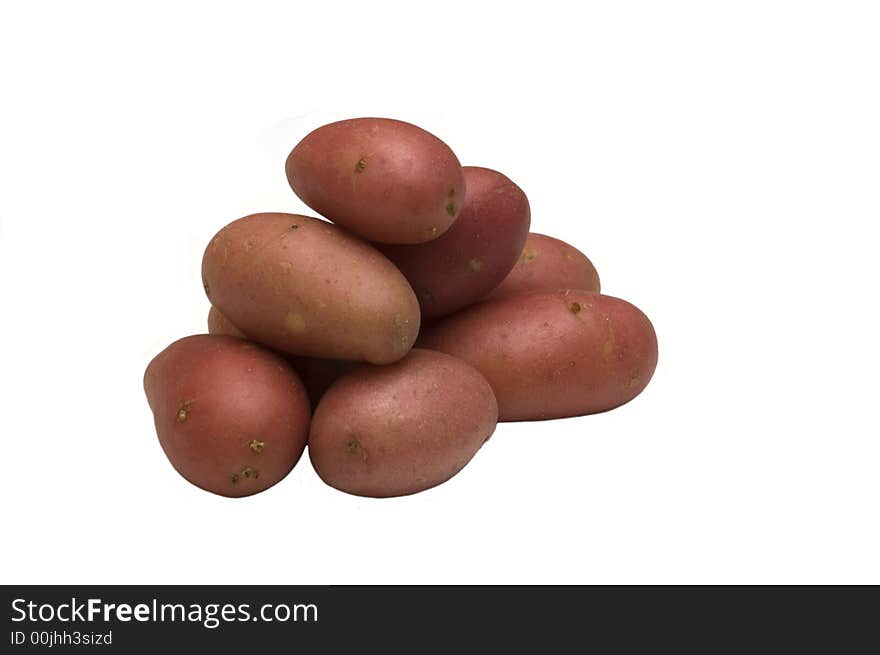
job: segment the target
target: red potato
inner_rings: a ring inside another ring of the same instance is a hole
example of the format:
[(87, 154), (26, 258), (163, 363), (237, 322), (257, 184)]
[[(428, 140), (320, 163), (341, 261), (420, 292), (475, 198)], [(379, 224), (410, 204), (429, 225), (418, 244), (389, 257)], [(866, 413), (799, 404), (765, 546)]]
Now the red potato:
[(247, 336), (238, 328), (224, 315), (215, 307), (212, 305), (209, 310), (207, 321), (208, 329), (208, 334), (213, 334), (233, 336), (241, 338), (247, 338)]
[(457, 219), (466, 188), (460, 163), (450, 148), (434, 135), (412, 124), (385, 118), (357, 118), (332, 123), (312, 131), (291, 151), (286, 163), (286, 173), (291, 188), (304, 203), (333, 222), (370, 241), (385, 243), (409, 244), (426, 242), (442, 235)]
[(288, 354), (329, 359), (345, 359), (384, 364), (398, 360), (410, 350), (419, 331), (420, 315), (417, 299), (408, 283), (396, 267), (372, 246), (327, 222), (303, 216), (279, 213), (250, 215), (231, 223), (219, 231), (206, 248), (202, 267), (203, 283), (209, 299), (237, 328), (259, 343)]
[(445, 234), (429, 242), (415, 245), (386, 245), (378, 247), (402, 272), (416, 293), (423, 317), (434, 317), (448, 314), (477, 301), (498, 285), (513, 268), (523, 250), (530, 224), (530, 210), (527, 197), (520, 188), (504, 175), (491, 169), (476, 167), (463, 167), (467, 193), (458, 218)]
[(488, 383), (478, 372), (463, 362), (442, 353), (415, 349), (399, 362), (386, 366), (363, 365), (338, 380), (326, 393), (317, 408), (310, 431), (309, 454), (318, 475), (329, 485), (352, 494), (374, 497), (400, 496), (419, 492), (448, 480), (464, 467), (493, 432), (497, 421), (497, 404)]
[(596, 292), (600, 291), (599, 275), (589, 258), (577, 249), (561, 240), (537, 233), (530, 233), (515, 265), (506, 277), (485, 299), (492, 299), (534, 291), (549, 291), (568, 288)]
[(303, 386), (295, 372), (283, 358), (249, 341), (229, 336), (195, 335), (177, 341), (156, 356), (145, 370), (144, 386), (148, 402), (153, 412), (160, 444), (174, 468), (185, 478), (198, 487), (223, 496), (236, 497), (251, 495), (269, 488), (287, 475), (299, 460), (306, 445), (310, 416), (310, 405)]
[(418, 346), (447, 353), (465, 361), (482, 373), (492, 387), (499, 405), (499, 421), (552, 419), (606, 411), (632, 400), (646, 387), (657, 365), (657, 339), (651, 322), (639, 309), (624, 300), (585, 291), (562, 290), (554, 292), (535, 292), (486, 301), (440, 321), (420, 336)]
[(359, 366), (362, 362), (304, 357), (290, 356), (288, 360), (297, 372), (305, 387), (314, 410), (328, 389), (342, 376)]
[[(306, 390), (313, 408), (315, 407), (325, 392), (334, 381), (357, 366), (358, 362), (284, 355), (285, 359), (291, 364), (299, 376)], [(208, 317), (208, 328), (209, 334), (227, 335), (242, 338), (249, 338), (216, 308), (211, 306)]]

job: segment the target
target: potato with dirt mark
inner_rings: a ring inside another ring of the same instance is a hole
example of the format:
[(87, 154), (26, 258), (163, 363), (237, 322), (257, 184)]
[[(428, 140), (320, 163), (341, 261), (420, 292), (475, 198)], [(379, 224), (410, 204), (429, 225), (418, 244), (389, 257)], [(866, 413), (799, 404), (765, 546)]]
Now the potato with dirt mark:
[(174, 468), (187, 480), (198, 487), (223, 496), (236, 497), (251, 495), (265, 490), (284, 478), (300, 459), (306, 444), (310, 417), (310, 405), (303, 385), (290, 365), (281, 357), (249, 341), (229, 336), (195, 335), (177, 341), (158, 354), (147, 367), (144, 379), (144, 390), (153, 413), (160, 444)]
[(576, 289), (595, 292), (600, 292), (600, 282), (598, 273), (589, 258), (576, 248), (556, 238), (536, 233), (530, 233), (515, 265), (506, 277), (485, 299), (492, 299), (534, 291), (552, 291), (560, 289)]
[(408, 283), (396, 267), (372, 246), (325, 221), (293, 214), (265, 213), (244, 217), (222, 228), (211, 241), (204, 254), (202, 269), (204, 287), (210, 301), (235, 326), (250, 338), (264, 345), (289, 354), (332, 359), (344, 359), (384, 364), (398, 360), (410, 350), (419, 331), (420, 317), (417, 299)]
[[(356, 367), (361, 362), (295, 356), (285, 354), (284, 356), (298, 374), (307, 392), (313, 408), (315, 407), (327, 389), (341, 376)], [(249, 338), (215, 307), (211, 306), (208, 316), (208, 333), (233, 336), (241, 338)]]
[(504, 280), (517, 261), (526, 241), (530, 223), (529, 201), (523, 191), (507, 177), (494, 170), (478, 167), (463, 167), (467, 192), (458, 218), (445, 234), (427, 243), (412, 245), (384, 245), (377, 246), (403, 273), (413, 288), (419, 301), (423, 317), (434, 317), (449, 314), (482, 298)]
[(418, 346), (448, 353), (465, 361), (481, 372), (491, 385), (498, 401), (500, 421), (539, 420), (574, 416), (606, 411), (632, 400), (646, 387), (657, 365), (657, 338), (651, 322), (638, 308), (621, 299), (578, 290), (563, 290), (554, 292), (534, 292), (486, 301), (438, 322), (420, 336)]
[(401, 121), (383, 118), (357, 118), (332, 123), (314, 130), (294, 147), (286, 161), (286, 173), (291, 188), (304, 203), (331, 221), (370, 241), (385, 243), (411, 244), (429, 241), (442, 235), (457, 218), (465, 195), (465, 182), (460, 163), (451, 149), (437, 137), (417, 126)]
[(497, 405), (490, 386), (480, 374), (462, 361), (441, 353), (416, 349), (397, 363), (386, 366), (363, 365), (341, 378), (327, 391), (315, 412), (310, 432), (309, 454), (316, 471), (327, 484), (350, 494), (374, 497), (400, 496), (419, 492), (448, 480), (464, 467), (494, 431), (497, 419)]

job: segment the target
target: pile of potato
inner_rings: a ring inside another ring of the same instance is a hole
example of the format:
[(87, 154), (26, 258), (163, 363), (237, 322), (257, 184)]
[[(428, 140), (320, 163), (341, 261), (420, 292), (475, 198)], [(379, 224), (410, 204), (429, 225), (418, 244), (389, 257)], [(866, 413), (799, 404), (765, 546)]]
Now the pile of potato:
[(311, 462), (320, 477), (332, 487), (354, 494), (379, 498), (423, 491), (456, 475), (492, 435), (497, 422), (553, 419), (606, 411), (630, 401), (647, 386), (657, 363), (657, 338), (648, 317), (628, 302), (599, 293), (599, 276), (589, 259), (574, 247), (551, 237), (530, 232), (530, 207), (525, 193), (503, 174), (486, 168), (462, 167), (452, 150), (437, 137), (409, 123), (379, 117), (334, 122), (310, 133), (290, 152), (285, 169), (295, 195), (328, 220), (283, 213), (254, 214), (229, 223), (210, 240), (202, 262), (203, 287), (211, 303), (207, 334), (185, 337), (158, 354), (146, 369), (144, 384), (162, 448), (177, 471), (194, 485), (224, 496), (247, 496), (267, 489), (289, 474), (308, 445)]

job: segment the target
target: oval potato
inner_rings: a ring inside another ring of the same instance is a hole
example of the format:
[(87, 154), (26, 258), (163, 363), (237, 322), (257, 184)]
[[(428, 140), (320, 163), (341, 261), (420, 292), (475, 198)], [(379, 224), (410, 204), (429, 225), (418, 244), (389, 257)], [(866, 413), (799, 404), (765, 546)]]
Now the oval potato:
[(363, 365), (338, 380), (326, 393), (316, 409), (309, 437), (309, 455), (319, 476), (329, 485), (355, 495), (382, 497), (406, 495), (427, 489), (446, 481), (462, 469), (494, 431), (497, 419), (497, 404), (488, 383), (478, 372), (463, 362), (442, 353), (415, 349), (397, 363), (383, 367)]
[(600, 292), (600, 282), (598, 273), (589, 258), (576, 248), (559, 239), (536, 233), (530, 233), (515, 265), (506, 277), (486, 298), (491, 299), (533, 291), (550, 291), (560, 289), (577, 289), (594, 292)]
[(504, 280), (517, 261), (526, 241), (530, 223), (529, 201), (523, 191), (507, 177), (494, 170), (478, 167), (463, 167), (467, 192), (461, 212), (455, 222), (442, 236), (429, 242), (415, 245), (387, 245), (378, 247), (403, 273), (413, 288), (419, 301), (423, 317), (433, 317), (448, 314), (479, 300)]
[(419, 330), (420, 317), (418, 303), (410, 286), (395, 266), (373, 247), (328, 222), (293, 214), (267, 213), (248, 216), (231, 223), (218, 232), (206, 249), (202, 265), (203, 283), (211, 303), (238, 328), (252, 339), (271, 348), (291, 354), (323, 358), (355, 360), (383, 364), (398, 360), (411, 349)]
[(240, 497), (263, 491), (284, 478), (297, 463), (306, 445), (310, 415), (310, 405), (302, 384), (294, 371), (284, 359), (252, 342), (230, 336), (196, 335), (176, 341), (156, 356), (147, 367), (144, 379), (145, 392), (152, 411), (160, 444), (174, 468), (186, 479), (198, 487), (223, 496)]
[(585, 291), (563, 290), (554, 292), (535, 292), (486, 301), (438, 322), (420, 337), (418, 346), (448, 353), (467, 362), (483, 374), (492, 387), (499, 405), (499, 421), (551, 419), (602, 412), (624, 404), (639, 394), (649, 382), (657, 363), (657, 339), (649, 319), (637, 308), (624, 300)]
[(333, 222), (370, 241), (389, 243), (421, 243), (436, 238), (446, 231), (457, 217), (465, 194), (465, 183), (460, 163), (451, 149), (434, 135), (414, 125), (401, 121), (383, 118), (357, 118), (332, 123), (314, 130), (294, 147), (286, 161), (286, 173), (291, 188), (304, 203)]

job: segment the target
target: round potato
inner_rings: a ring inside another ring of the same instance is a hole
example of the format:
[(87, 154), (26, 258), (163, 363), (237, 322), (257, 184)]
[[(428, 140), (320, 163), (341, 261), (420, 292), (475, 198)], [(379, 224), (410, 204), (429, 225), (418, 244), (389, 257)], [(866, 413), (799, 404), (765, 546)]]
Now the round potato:
[(307, 440), (310, 415), (309, 400), (297, 375), (284, 359), (249, 341), (229, 336), (197, 335), (179, 340), (161, 352), (150, 363), (143, 379), (148, 402), (153, 412), (160, 444), (174, 468), (185, 478), (198, 487), (223, 496), (236, 497), (254, 494), (269, 488), (287, 475), (301, 457)]
[(536, 233), (530, 233), (515, 265), (504, 280), (485, 298), (491, 299), (533, 291), (551, 291), (559, 289), (576, 289), (594, 292), (600, 292), (600, 282), (598, 274), (591, 261), (579, 250), (559, 239)]
[(642, 391), (652, 377), (657, 361), (657, 340), (651, 321), (637, 308), (624, 300), (585, 291), (564, 290), (555, 292), (535, 292), (486, 301), (438, 322), (420, 337), (418, 346), (448, 353), (467, 362), (483, 374), (492, 387), (499, 405), (499, 421), (551, 419), (602, 412), (626, 403)]
[(316, 409), (309, 437), (309, 454), (317, 473), (330, 486), (355, 495), (378, 497), (407, 495), (430, 488), (447, 480), (461, 470), (493, 432), (497, 421), (497, 405), (491, 389), (483, 377), (464, 362), (440, 353), (417, 349), (395, 364), (380, 367), (363, 365), (338, 380), (327, 392)]
[(429, 242), (415, 245), (387, 245), (378, 247), (403, 273), (417, 294), (423, 316), (432, 317), (448, 314), (477, 301), (498, 285), (512, 269), (523, 249), (530, 225), (530, 210), (527, 197), (521, 189), (503, 174), (487, 168), (463, 167), (467, 192), (461, 212), (454, 224), (442, 236)]
[(291, 214), (268, 213), (247, 216), (224, 227), (211, 241), (204, 254), (202, 269), (204, 288), (212, 304), (248, 337), (264, 345), (289, 354), (334, 359), (345, 359), (383, 364), (398, 360), (411, 349), (419, 330), (420, 317), (417, 299), (408, 283), (396, 267), (372, 246), (325, 221)]
[[(315, 407), (324, 393), (336, 379), (356, 367), (359, 363), (347, 360), (338, 360), (284, 355), (287, 360), (298, 374), (306, 390), (312, 406)], [(211, 306), (208, 317), (208, 328), (209, 334), (222, 334), (244, 338), (249, 338), (240, 330), (216, 308)]]
[(302, 201), (323, 216), (370, 241), (403, 244), (421, 243), (436, 238), (445, 232), (457, 217), (465, 194), (465, 183), (460, 163), (450, 148), (434, 135), (410, 123), (384, 118), (357, 118), (332, 123), (312, 131), (291, 151), (286, 163), (286, 172), (291, 188)]

